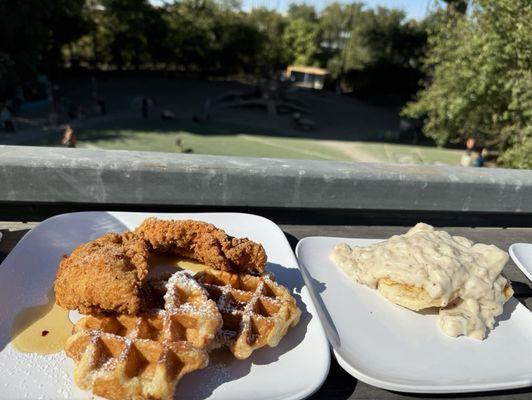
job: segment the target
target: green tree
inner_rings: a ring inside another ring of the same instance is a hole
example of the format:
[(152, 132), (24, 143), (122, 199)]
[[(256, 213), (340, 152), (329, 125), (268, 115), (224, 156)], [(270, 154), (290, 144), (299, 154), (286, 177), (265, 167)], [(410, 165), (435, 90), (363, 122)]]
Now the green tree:
[(467, 10), (468, 4), (468, 0), (443, 0), (447, 5), (448, 10), (462, 14), (465, 14)]
[(440, 144), (462, 142), (468, 137), (474, 137), (478, 144), (496, 151), (501, 155), (499, 160), (503, 165), (511, 167), (530, 167), (532, 163), (531, 143), (532, 139), (532, 30), (529, 25), (532, 20), (532, 3), (527, 0), (476, 0), (470, 2), (471, 12), (465, 15), (451, 9), (438, 13), (429, 36), (429, 48), (425, 63), (428, 77), (415, 102), (409, 103), (403, 110), (403, 114), (412, 117), (427, 117), (423, 129), (426, 135), (433, 138)]
[(232, 13), (225, 10), (223, 18), (216, 18), (215, 34), (218, 45), (216, 65), (216, 72), (225, 75), (242, 72), (249, 73), (255, 72), (258, 66), (259, 55), (262, 49), (263, 41), (264, 37), (259, 32), (242, 13)]
[(174, 60), (180, 69), (206, 72), (210, 74), (228, 74), (242, 72), (251, 72), (256, 69), (262, 49), (264, 37), (251, 20), (239, 10), (241, 4), (235, 1), (217, 2), (210, 0), (184, 0), (169, 7), (167, 18), (169, 26), (171, 47), (174, 55)]
[(217, 5), (213, 1), (191, 0), (185, 0), (169, 6), (167, 18), (169, 26), (169, 36), (168, 40), (173, 56), (174, 62), (179, 69), (196, 70), (205, 70), (213, 67), (217, 57), (216, 55), (218, 46), (214, 30), (216, 23), (216, 16), (219, 11)]
[(406, 21), (404, 11), (379, 7), (377, 9), (353, 13), (352, 28), (346, 50), (346, 58), (347, 68), (354, 69), (360, 69), (371, 65), (386, 64), (403, 67), (414, 66), (423, 54), (426, 39), (425, 28), (414, 21)]
[(151, 34), (162, 21), (154, 7), (146, 0), (102, 0), (101, 5), (105, 11), (103, 21), (106, 29), (110, 34), (109, 48), (114, 65), (119, 69), (125, 68), (133, 68), (137, 69), (151, 61), (150, 52), (151, 45), (157, 45), (157, 40), (149, 40), (153, 37)]
[(357, 51), (364, 51), (358, 46), (354, 47), (350, 45), (351, 33), (356, 25), (362, 23), (364, 14), (362, 3), (354, 3), (345, 5), (337, 2), (328, 5), (322, 12), (319, 19), (321, 52), (323, 59), (323, 64), (325, 64), (335, 79), (344, 74), (347, 69), (354, 67), (347, 62), (357, 59), (360, 67), (363, 65), (362, 61), (365, 57), (360, 54), (352, 54)]
[(247, 17), (250, 22), (262, 36), (262, 43), (260, 51), (258, 55), (258, 64), (268, 66), (275, 70), (279, 70), (287, 65), (290, 60), (284, 41), (278, 39), (283, 37), (284, 31), (287, 25), (287, 19), (274, 10), (269, 10), (265, 8), (256, 8), (251, 11)]
[(366, 10), (361, 3), (344, 4), (332, 3), (325, 8), (320, 16), (320, 60), (329, 70), (333, 78), (344, 87), (352, 90), (360, 95), (398, 94), (404, 96), (414, 93), (418, 88), (420, 61), (424, 53), (426, 42), (426, 33), (424, 25), (412, 20), (407, 21), (404, 12), (400, 10), (381, 8)]
[(71, 60), (72, 65), (79, 63), (95, 68), (113, 66), (119, 69), (144, 68), (149, 65), (153, 67), (159, 67), (161, 63), (167, 63), (172, 58), (168, 46), (168, 24), (165, 18), (167, 11), (166, 7), (155, 7), (146, 0), (93, 0), (88, 3), (86, 14), (88, 18), (90, 27), (89, 32), (74, 43), (69, 44), (63, 51), (66, 57)]
[(318, 18), (317, 19), (317, 14), (314, 6), (303, 3), (290, 3), (288, 9), (288, 15), (289, 19), (302, 19), (306, 21), (312, 22), (316, 22)]
[(0, 62), (3, 75), (0, 79), (4, 82), (4, 86), (11, 86), (32, 78), (40, 71), (49, 71), (60, 64), (62, 46), (76, 39), (88, 29), (84, 13), (85, 0), (30, 0), (19, 2), (4, 0), (0, 0), (0, 51), (3, 55)]
[(283, 37), (283, 41), (287, 49), (292, 63), (302, 65), (315, 65), (318, 63), (316, 58), (318, 51), (319, 28), (316, 23), (299, 18), (291, 20), (284, 31)]
[(87, 14), (86, 0), (56, 0), (54, 1), (49, 1), (46, 10), (46, 18), (44, 22), (45, 26), (49, 29), (49, 42), (44, 52), (41, 56), (47, 70), (52, 70), (57, 67), (62, 65), (63, 57), (62, 47), (69, 45), (83, 35), (89, 32), (90, 24)]
[(290, 63), (302, 65), (319, 65), (319, 28), (317, 14), (314, 6), (303, 3), (290, 3), (288, 9), (288, 23), (283, 31), (282, 42), (286, 50), (287, 58)]

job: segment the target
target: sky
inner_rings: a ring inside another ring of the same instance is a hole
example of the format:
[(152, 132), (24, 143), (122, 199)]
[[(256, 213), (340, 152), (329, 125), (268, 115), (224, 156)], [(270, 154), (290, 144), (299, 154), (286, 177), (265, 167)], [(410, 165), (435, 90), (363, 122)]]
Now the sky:
[[(365, 0), (363, 1), (369, 9), (381, 6), (389, 8), (398, 8), (403, 10), (406, 12), (407, 18), (422, 19), (427, 13), (428, 8), (435, 2), (432, 0)], [(302, 0), (242, 0), (243, 8), (247, 10), (255, 7), (264, 6), (270, 8), (274, 8), (280, 11), (285, 11), (290, 3), (294, 2), (298, 3)], [(321, 10), (334, 0), (304, 0), (305, 3), (314, 5), (317, 10)], [(349, 3), (352, 1), (338, 0), (343, 3)]]
[[(380, 6), (391, 8), (398, 8), (403, 10), (406, 12), (407, 18), (422, 19), (427, 13), (431, 6), (433, 6), (436, 0), (362, 0), (369, 8), (374, 8)], [(287, 9), (289, 4), (293, 2), (299, 3), (303, 2), (314, 5), (318, 11), (322, 9), (335, 0), (250, 0), (242, 0), (243, 8), (245, 10), (249, 10), (258, 7), (265, 7), (283, 12)], [(159, 4), (164, 2), (164, 0), (149, 0), (154, 4)], [(338, 0), (341, 2), (345, 3), (349, 3), (352, 1), (346, 0)]]

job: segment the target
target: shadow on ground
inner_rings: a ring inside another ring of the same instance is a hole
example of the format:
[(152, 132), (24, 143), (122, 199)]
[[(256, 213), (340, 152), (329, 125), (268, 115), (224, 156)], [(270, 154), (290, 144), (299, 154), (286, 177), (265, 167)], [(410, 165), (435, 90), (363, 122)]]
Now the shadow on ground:
[[(161, 121), (158, 117), (161, 110), (169, 109), (184, 120), (180, 120), (190, 132), (204, 135), (245, 133), (252, 135), (262, 135), (337, 140), (360, 141), (382, 141), (394, 135), (399, 129), (401, 103), (395, 102), (378, 104), (358, 99), (352, 96), (323, 91), (315, 92), (303, 90), (291, 90), (286, 95), (288, 99), (310, 111), (302, 116), (315, 122), (315, 129), (307, 131), (293, 129), (291, 113), (283, 114), (273, 117), (269, 116), (265, 108), (230, 108), (227, 103), (216, 103), (216, 100), (233, 93), (254, 93), (255, 86), (234, 81), (229, 81), (144, 77), (137, 79), (130, 77), (101, 77), (98, 81), (98, 89), (107, 106), (108, 115), (129, 111), (138, 114), (135, 123), (125, 125), (121, 122), (93, 127), (97, 129), (145, 129), (147, 122), (140, 119), (140, 110), (134, 111), (133, 99), (146, 95), (153, 100), (154, 108), (149, 120), (149, 129), (158, 132), (168, 132), (177, 127), (175, 121)], [(80, 105), (86, 110), (91, 110), (91, 78), (87, 76), (60, 82), (60, 97)], [(211, 121), (202, 126), (188, 126), (194, 115), (202, 115), (206, 99), (211, 99), (212, 104), (211, 113), (213, 121), (233, 121), (221, 127)], [(83, 126), (88, 120), (72, 122)], [(238, 132), (243, 126), (247, 128), (245, 132)]]
[[(411, 144), (411, 141), (401, 141), (385, 138), (387, 130), (383, 129), (377, 129), (371, 133), (369, 131), (353, 133), (332, 132), (327, 128), (310, 131), (301, 131), (290, 128), (275, 127), (271, 129), (266, 123), (262, 127), (223, 120), (212, 119), (196, 123), (192, 117), (169, 120), (161, 120), (154, 116), (148, 119), (143, 119), (135, 117), (97, 124), (93, 124), (90, 128), (81, 127), (76, 129), (77, 124), (73, 123), (79, 141), (99, 141), (129, 139), (132, 132), (149, 132), (173, 135), (183, 132), (205, 136), (233, 136), (242, 134), (255, 136), (266, 136), (282, 138), (296, 138), (322, 140), (347, 141), (383, 142)], [(50, 132), (38, 140), (28, 143), (34, 145), (56, 145), (60, 143), (62, 135), (60, 130)], [(435, 147), (434, 143), (427, 138), (415, 145)]]

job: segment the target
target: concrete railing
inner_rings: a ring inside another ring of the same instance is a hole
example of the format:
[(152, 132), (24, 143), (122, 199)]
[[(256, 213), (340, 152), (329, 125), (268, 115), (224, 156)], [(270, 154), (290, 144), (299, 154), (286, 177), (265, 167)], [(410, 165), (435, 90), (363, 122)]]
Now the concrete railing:
[(519, 213), (532, 213), (532, 171), (518, 170), (466, 168), (443, 166), (400, 165), (213, 156), (147, 152), (115, 151), (9, 146), (0, 146), (0, 203), (26, 202), (33, 203), (48, 203), (52, 202), (130, 205), (149, 205), (259, 207), (275, 207), (305, 209), (459, 211)]

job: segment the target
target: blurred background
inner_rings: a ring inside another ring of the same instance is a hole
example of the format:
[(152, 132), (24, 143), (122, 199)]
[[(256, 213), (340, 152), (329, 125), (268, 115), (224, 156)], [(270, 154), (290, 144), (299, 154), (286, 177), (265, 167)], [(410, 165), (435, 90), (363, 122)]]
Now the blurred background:
[(315, 0), (294, 3), (282, 0), (24, 0), (0, 0), (0, 144), (53, 146), (327, 160), (458, 165), (476, 167), (532, 168), (532, 2), (528, 0), (369, 0), (362, 2)]

